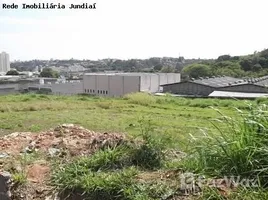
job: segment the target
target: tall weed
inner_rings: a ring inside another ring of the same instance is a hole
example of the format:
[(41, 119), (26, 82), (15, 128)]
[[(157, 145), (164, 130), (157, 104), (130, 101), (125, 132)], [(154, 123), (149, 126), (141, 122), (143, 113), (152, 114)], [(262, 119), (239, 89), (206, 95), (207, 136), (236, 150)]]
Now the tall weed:
[(268, 158), (267, 160), (268, 152), (268, 107), (265, 105), (260, 105), (256, 106), (248, 105), (248, 110), (244, 111), (237, 109), (239, 116), (238, 118), (233, 118), (226, 116), (217, 110), (221, 116), (221, 120), (219, 120), (212, 122), (218, 133), (210, 134), (203, 132), (203, 135), (198, 137), (192, 137), (191, 146), (191, 153), (185, 163), (185, 166), (194, 170), (212, 175), (223, 176), (233, 175), (245, 178), (252, 178), (260, 181), (261, 185), (266, 186), (268, 183)]

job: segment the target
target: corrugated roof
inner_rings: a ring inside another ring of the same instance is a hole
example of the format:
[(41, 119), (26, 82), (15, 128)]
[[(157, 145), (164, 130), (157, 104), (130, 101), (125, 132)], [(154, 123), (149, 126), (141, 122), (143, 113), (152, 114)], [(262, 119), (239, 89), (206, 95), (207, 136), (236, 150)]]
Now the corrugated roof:
[(244, 82), (243, 79), (234, 78), (232, 77), (225, 76), (223, 77), (218, 77), (206, 78), (202, 78), (194, 80), (191, 81), (199, 84), (207, 85), (213, 87), (223, 87), (234, 84), (239, 84), (240, 82), (240, 84)]
[(207, 96), (212, 97), (223, 97), (240, 98), (253, 98), (264, 97), (268, 97), (268, 93), (249, 93), (235, 92), (219, 91), (213, 91), (212, 93)]
[[(268, 76), (266, 76), (258, 78), (237, 78), (227, 76), (223, 76), (219, 77), (208, 77), (196, 79), (192, 79), (189, 81), (185, 81), (208, 86), (212, 87), (217, 88), (232, 86), (248, 84), (256, 85), (257, 86), (268, 87)], [(172, 83), (175, 84), (179, 84), (184, 82), (179, 82), (177, 83)], [(165, 84), (161, 86), (170, 85), (172, 84)]]

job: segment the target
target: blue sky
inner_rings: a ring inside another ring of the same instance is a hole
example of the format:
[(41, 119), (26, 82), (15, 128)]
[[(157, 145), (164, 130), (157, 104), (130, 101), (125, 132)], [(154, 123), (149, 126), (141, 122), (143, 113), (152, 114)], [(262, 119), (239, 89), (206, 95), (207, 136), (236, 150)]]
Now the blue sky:
[(122, 59), (158, 57), (166, 56), (173, 57), (183, 56), (187, 58), (215, 58), (221, 54), (240, 55), (248, 54), (268, 48), (268, 39), (267, 14), (268, 2), (264, 0), (159, 0), (91, 0), (86, 1), (68, 0), (49, 0), (45, 1), (29, 0), (0, 0), (0, 6), (3, 2), (20, 4), (24, 3), (41, 2), (55, 3), (60, 2), (65, 4), (85, 2), (89, 3), (97, 3), (97, 10), (37, 10), (6, 10), (0, 9), (0, 51), (5, 51), (9, 53), (12, 60), (17, 59), (21, 60), (42, 59), (68, 59), (72, 58), (83, 59), (89, 59), (118, 58)]

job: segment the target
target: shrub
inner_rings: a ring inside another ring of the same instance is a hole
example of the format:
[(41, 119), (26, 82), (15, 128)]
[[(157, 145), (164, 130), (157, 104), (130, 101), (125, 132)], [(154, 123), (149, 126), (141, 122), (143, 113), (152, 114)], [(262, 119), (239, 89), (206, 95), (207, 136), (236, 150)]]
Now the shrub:
[(104, 109), (109, 109), (113, 106), (113, 102), (109, 101), (110, 102), (97, 102), (96, 105), (101, 108)]
[(138, 147), (138, 148), (133, 151), (133, 158), (132, 162), (136, 165), (146, 169), (153, 169), (160, 168), (162, 163), (162, 161), (164, 158), (163, 150), (165, 149), (165, 143), (169, 138), (170, 137), (164, 138), (160, 138), (155, 134), (154, 129), (152, 125), (151, 120), (146, 120), (143, 118), (138, 121), (140, 125), (140, 132), (141, 132), (140, 136), (142, 137), (143, 143), (141, 143)]
[(156, 98), (153, 96), (147, 93), (131, 93), (133, 94), (129, 94), (124, 97), (126, 99), (131, 103), (140, 105), (144, 106), (148, 106), (152, 104), (156, 103)]

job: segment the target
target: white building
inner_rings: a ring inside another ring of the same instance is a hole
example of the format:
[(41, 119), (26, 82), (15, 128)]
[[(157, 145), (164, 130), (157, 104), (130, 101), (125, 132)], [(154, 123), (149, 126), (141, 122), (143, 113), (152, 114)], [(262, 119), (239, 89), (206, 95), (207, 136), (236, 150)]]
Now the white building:
[(142, 92), (155, 93), (161, 91), (160, 85), (165, 84), (169, 84), (179, 82), (181, 78), (179, 73), (90, 73), (84, 74), (83, 81), (83, 93), (95, 95), (116, 97), (117, 96), (122, 96), (126, 94), (138, 92)]
[(9, 71), (10, 71), (10, 61), (9, 54), (5, 53), (7, 52), (4, 52), (0, 53), (0, 72), (5, 73)]

